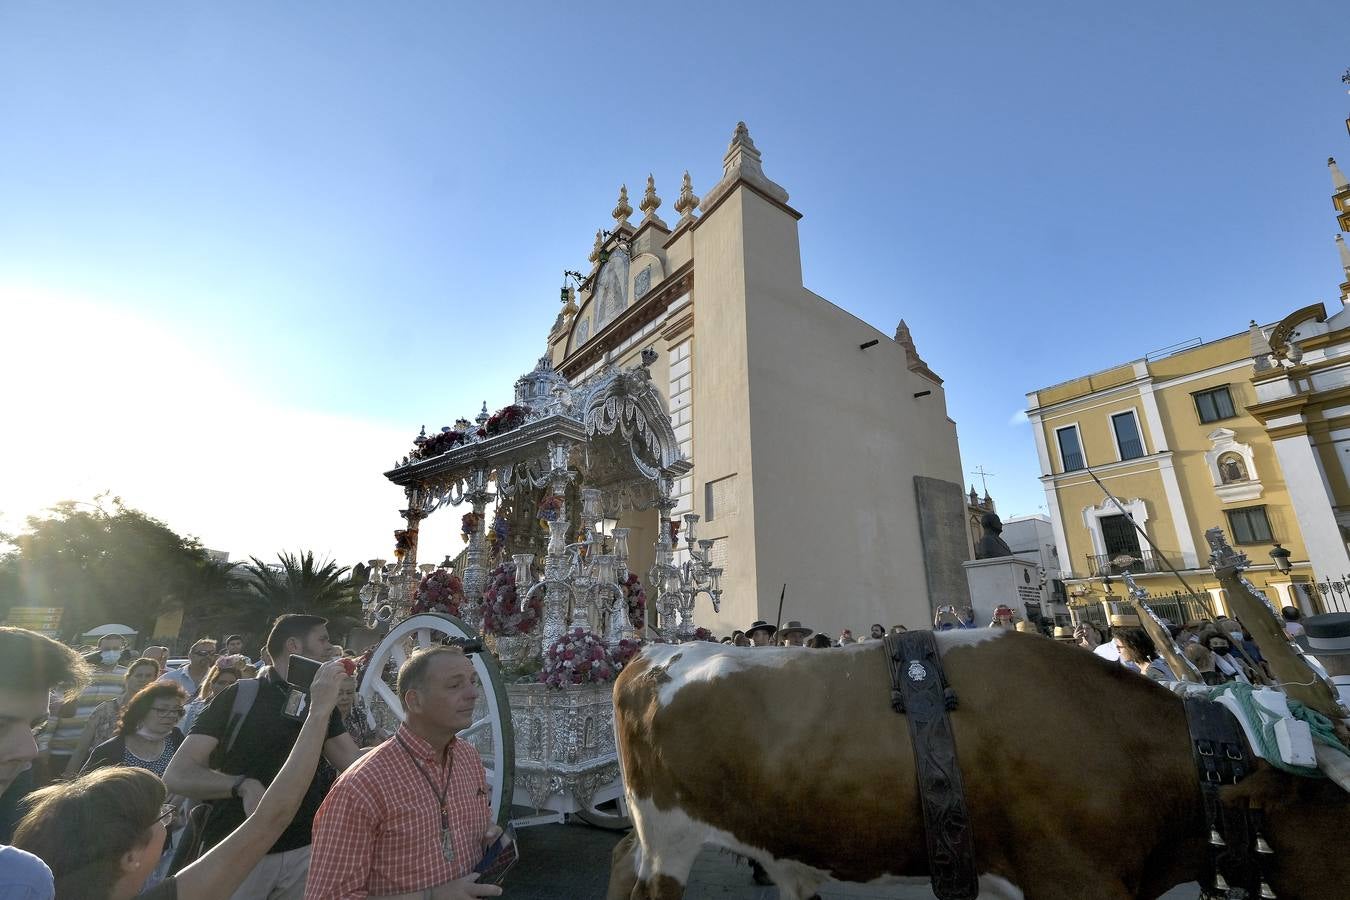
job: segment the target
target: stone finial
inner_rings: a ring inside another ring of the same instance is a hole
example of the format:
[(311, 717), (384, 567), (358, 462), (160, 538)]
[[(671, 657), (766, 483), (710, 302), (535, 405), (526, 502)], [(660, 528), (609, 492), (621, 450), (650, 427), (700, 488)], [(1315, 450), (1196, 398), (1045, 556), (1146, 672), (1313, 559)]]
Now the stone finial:
[(910, 330), (905, 321), (901, 319), (898, 325), (893, 339), (898, 343), (913, 348), (913, 340)]
[(592, 263), (598, 263), (601, 255), (603, 241), (602, 230), (597, 230), (593, 247), (587, 259)]
[(612, 215), (616, 222), (616, 230), (627, 227), (632, 228), (627, 218), (634, 212), (628, 201), (628, 193), (625, 185), (621, 185), (618, 202), (612, 213)]
[(1333, 192), (1338, 193), (1344, 190), (1350, 190), (1350, 184), (1342, 173), (1334, 157), (1328, 159), (1327, 164), (1330, 170), (1333, 184)]
[(1334, 238), (1338, 249), (1340, 260), (1346, 275), (1347, 281), (1350, 281), (1350, 247), (1348, 247), (1340, 234), (1336, 234)]
[(1263, 330), (1255, 320), (1251, 320), (1249, 326), (1250, 353), (1257, 371), (1264, 371), (1271, 368), (1270, 358), (1272, 350)]
[(644, 214), (644, 220), (653, 218), (662, 201), (656, 193), (654, 182), (654, 176), (649, 173), (643, 199), (639, 208)]
[(753, 141), (743, 120), (737, 124), (724, 159), (724, 176), (703, 198), (701, 208), (706, 214), (738, 181), (745, 181), (767, 196), (786, 205), (789, 196), (786, 190), (766, 177), (761, 164), (762, 158)]
[(694, 210), (698, 207), (699, 197), (693, 191), (689, 172), (685, 170), (679, 195), (674, 205), (675, 211), (681, 215), (680, 224), (694, 220)]

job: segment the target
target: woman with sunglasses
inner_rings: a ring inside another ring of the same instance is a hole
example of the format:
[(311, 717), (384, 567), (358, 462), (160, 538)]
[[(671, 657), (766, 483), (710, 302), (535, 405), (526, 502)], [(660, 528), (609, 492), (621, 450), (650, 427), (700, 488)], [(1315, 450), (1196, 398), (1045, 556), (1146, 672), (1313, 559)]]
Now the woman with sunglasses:
[(255, 811), (234, 832), (192, 864), (142, 894), (147, 877), (160, 858), (173, 808), (165, 808), (166, 791), (160, 778), (140, 768), (110, 767), (29, 794), (29, 811), (16, 829), (13, 845), (43, 858), (55, 877), (57, 900), (128, 900), (140, 894), (141, 900), (227, 900), (289, 824), (311, 784), (345, 669), (335, 660), (321, 667), (311, 686), (310, 712), (282, 769), (262, 796)]
[(177, 726), (184, 714), (185, 694), (177, 684), (163, 681), (154, 683), (139, 691), (124, 708), (117, 736), (96, 747), (81, 774), (106, 766), (125, 766), (147, 769), (161, 776), (184, 737)]

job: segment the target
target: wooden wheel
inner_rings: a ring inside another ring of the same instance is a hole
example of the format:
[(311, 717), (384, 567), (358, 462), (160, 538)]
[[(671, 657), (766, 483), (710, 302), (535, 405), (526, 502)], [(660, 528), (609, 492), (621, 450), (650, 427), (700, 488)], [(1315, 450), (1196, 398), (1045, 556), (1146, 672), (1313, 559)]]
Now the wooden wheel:
[[(447, 638), (478, 639), (461, 620), (444, 613), (418, 613), (398, 622), (379, 643), (362, 678), (358, 691), (375, 722), (390, 731), (405, 719), (404, 711), (395, 689), (397, 670), (414, 650), (445, 643)], [(503, 682), (495, 658), (485, 650), (469, 656), (483, 685), (475, 708), (473, 722), (458, 734), (477, 748), (485, 768), (494, 820), (504, 826), (510, 817), (514, 777), (514, 738), (509, 707)]]
[(625, 794), (621, 792), (615, 799), (592, 805), (589, 809), (581, 810), (575, 813), (576, 817), (593, 826), (608, 830), (625, 831), (632, 827), (632, 821), (628, 813), (628, 808)]

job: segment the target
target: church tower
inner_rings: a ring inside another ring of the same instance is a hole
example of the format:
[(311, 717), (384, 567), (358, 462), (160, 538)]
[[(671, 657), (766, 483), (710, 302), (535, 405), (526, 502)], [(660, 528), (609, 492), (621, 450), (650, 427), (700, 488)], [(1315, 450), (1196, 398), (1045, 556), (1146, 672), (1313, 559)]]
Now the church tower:
[(625, 188), (613, 212), (614, 228), (597, 233), (575, 303), (568, 290), (548, 340), (555, 367), (575, 383), (609, 363), (623, 365), (650, 346), (660, 355), (650, 372), (664, 390), (681, 449), (694, 468), (675, 485), (676, 514), (700, 514), (699, 537), (713, 540), (713, 564), (725, 566), (723, 613), (700, 608), (699, 623), (723, 634), (757, 619), (775, 621), (781, 589), (787, 583), (784, 615), (831, 634), (876, 622), (921, 627), (931, 622), (933, 606), (967, 602), (963, 563), (971, 554), (955, 427), (946, 412), (942, 381), (922, 359), (904, 322), (892, 339), (804, 287), (797, 223), (802, 214), (789, 205), (789, 191), (765, 175), (761, 154), (744, 123), (737, 124), (724, 157), (722, 177), (699, 198), (686, 171), (675, 203), (673, 228), (661, 220), (654, 177), (648, 175), (635, 228)]

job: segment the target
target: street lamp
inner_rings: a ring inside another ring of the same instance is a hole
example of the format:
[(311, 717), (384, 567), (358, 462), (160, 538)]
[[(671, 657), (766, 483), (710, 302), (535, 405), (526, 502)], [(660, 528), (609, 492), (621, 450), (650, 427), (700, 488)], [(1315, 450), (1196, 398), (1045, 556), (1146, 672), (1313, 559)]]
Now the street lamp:
[(1290, 562), (1291, 552), (1281, 546), (1280, 542), (1276, 542), (1273, 549), (1269, 554), (1273, 561), (1278, 571), (1283, 574), (1288, 574), (1292, 567)]

